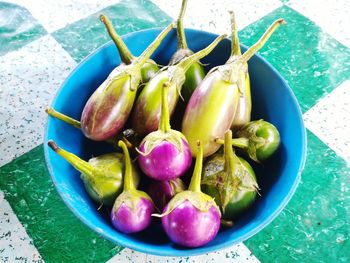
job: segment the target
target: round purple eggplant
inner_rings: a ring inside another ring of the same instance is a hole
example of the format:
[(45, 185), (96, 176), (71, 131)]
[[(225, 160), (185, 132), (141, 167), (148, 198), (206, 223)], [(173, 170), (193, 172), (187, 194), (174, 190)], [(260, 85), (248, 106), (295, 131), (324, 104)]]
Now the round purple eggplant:
[(180, 178), (164, 181), (153, 181), (149, 186), (147, 190), (148, 195), (149, 194), (153, 201), (156, 207), (159, 211), (163, 211), (164, 208), (174, 195), (185, 190), (185, 186), (183, 182)]
[(125, 143), (122, 141), (118, 141), (118, 146), (122, 148), (124, 153), (125, 161), (125, 167), (124, 188), (122, 193), (118, 197), (115, 201), (111, 213), (111, 221), (114, 227), (119, 231), (125, 233), (135, 233), (143, 230), (150, 225), (152, 220), (151, 216), (154, 210), (154, 205), (152, 200), (145, 192), (137, 190), (132, 176), (132, 165), (128, 150)]
[(168, 99), (169, 82), (164, 82), (162, 90), (161, 116), (158, 130), (147, 135), (140, 144), (138, 162), (141, 169), (146, 175), (155, 180), (168, 180), (176, 178), (184, 174), (190, 167), (192, 160), (192, 156), (186, 138), (179, 132), (170, 128)]
[(214, 239), (217, 234), (220, 227), (220, 211), (213, 198), (201, 192), (200, 183), (201, 179), (203, 156), (203, 149), (200, 143), (198, 141), (198, 149), (196, 162), (192, 178), (188, 190), (181, 192), (174, 196), (164, 209), (162, 215), (155, 215), (162, 218), (162, 225), (167, 235), (174, 243), (188, 247), (199, 247), (204, 245)]

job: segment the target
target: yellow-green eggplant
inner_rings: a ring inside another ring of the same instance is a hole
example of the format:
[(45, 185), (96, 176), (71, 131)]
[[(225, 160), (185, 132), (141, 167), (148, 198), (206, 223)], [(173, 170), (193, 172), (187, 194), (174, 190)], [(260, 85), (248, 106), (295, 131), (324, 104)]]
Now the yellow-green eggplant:
[[(119, 52), (122, 62), (127, 65), (131, 64), (136, 58), (133, 56), (121, 37), (118, 35), (114, 28), (112, 24), (106, 15), (101, 15), (99, 20), (104, 23), (108, 33), (111, 38), (115, 44)], [(157, 64), (154, 60), (150, 59), (149, 59), (142, 65), (141, 70), (141, 82), (144, 83), (148, 82), (159, 70), (159, 68)]]
[[(184, 32), (183, 19), (187, 4), (187, 0), (183, 0), (179, 16), (177, 22), (177, 28), (178, 50), (174, 54), (171, 59), (169, 65), (176, 65), (185, 58), (190, 56), (194, 53), (188, 47), (185, 34)], [(195, 89), (204, 78), (205, 76), (205, 71), (203, 66), (198, 60), (192, 64), (185, 74), (186, 78), (181, 93), (186, 103), (188, 101), (192, 94)]]
[(225, 133), (224, 154), (215, 154), (208, 159), (204, 166), (201, 183), (203, 191), (204, 192), (214, 198), (215, 201), (222, 211), (222, 218), (230, 220), (235, 219), (237, 216), (251, 206), (255, 199), (257, 191), (259, 188), (257, 183), (255, 174), (251, 166), (242, 158), (236, 156), (231, 145), (232, 133), (230, 129)]
[(161, 96), (163, 84), (168, 81), (170, 84), (168, 91), (168, 98), (169, 112), (171, 117), (180, 94), (182, 86), (185, 80), (185, 74), (192, 64), (208, 54), (215, 48), (220, 41), (226, 37), (226, 34), (218, 37), (206, 48), (184, 59), (175, 65), (164, 68), (157, 73), (145, 86), (142, 90), (135, 103), (131, 118), (133, 131), (134, 130), (141, 135), (145, 135), (158, 129), (159, 125), (161, 110)]
[(85, 136), (96, 141), (105, 141), (115, 136), (120, 132), (127, 120), (135, 100), (137, 89), (141, 81), (141, 68), (148, 60), (151, 55), (174, 26), (174, 22), (164, 29), (145, 51), (128, 65), (122, 64), (115, 68), (108, 77), (96, 90), (91, 96), (84, 107), (81, 118), (81, 128)]
[[(123, 191), (123, 182), (125, 170), (124, 157), (122, 153), (108, 153), (97, 157), (91, 158), (88, 162), (81, 159), (77, 156), (57, 146), (53, 141), (49, 141), (48, 146), (68, 162), (81, 173), (81, 177), (88, 195), (96, 202), (101, 205), (112, 205), (117, 197)], [(132, 176), (137, 186), (139, 182), (139, 177), (136, 169), (133, 165), (132, 170)]]
[(261, 48), (276, 29), (285, 20), (279, 19), (273, 23), (260, 39), (260, 40), (247, 50), (244, 54), (225, 64), (212, 69), (195, 90), (188, 102), (182, 123), (182, 132), (188, 140), (193, 156), (196, 154), (196, 141), (199, 140), (203, 143), (204, 156), (208, 156), (216, 152), (221, 146), (214, 142), (215, 138), (223, 138), (225, 131), (230, 128), (236, 112), (239, 98), (239, 83), (242, 79), (240, 75), (248, 60)]
[[(239, 96), (237, 108), (232, 122), (231, 129), (235, 130), (247, 123), (251, 120), (251, 115), (252, 105), (250, 84), (250, 80), (248, 70), (248, 64), (244, 63), (238, 74), (239, 79), (237, 83), (239, 91)], [(241, 52), (236, 24), (234, 12), (230, 12), (231, 18), (231, 28), (232, 34), (231, 39), (232, 37), (231, 44), (231, 55), (227, 63), (229, 64), (240, 56), (241, 56)]]

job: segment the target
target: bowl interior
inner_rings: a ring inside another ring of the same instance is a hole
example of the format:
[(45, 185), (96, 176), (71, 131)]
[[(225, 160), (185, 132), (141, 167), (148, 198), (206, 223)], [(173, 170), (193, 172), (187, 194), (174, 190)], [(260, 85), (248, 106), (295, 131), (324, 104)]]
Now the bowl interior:
[[(108, 211), (97, 211), (97, 206), (89, 197), (85, 191), (78, 172), (63, 159), (45, 146), (45, 154), (48, 168), (59, 194), (75, 215), (79, 217), (84, 223), (105, 237), (124, 246), (143, 252), (160, 255), (185, 256), (205, 253), (223, 248), (246, 239), (259, 231), (275, 218), (288, 202), (294, 192), (299, 181), (305, 158), (305, 131), (299, 106), (292, 92), (280, 75), (264, 59), (256, 55), (249, 60), (253, 105), (253, 119), (262, 118), (274, 124), (279, 130), (281, 137), (281, 146), (276, 154), (263, 166), (254, 165), (261, 191), (262, 197), (258, 198), (251, 209), (236, 221), (234, 228), (221, 230), (215, 239), (204, 247), (192, 249), (180, 247), (170, 242), (161, 228), (160, 224), (156, 223), (144, 232), (132, 235), (126, 235), (118, 232), (111, 226), (108, 215)], [(119, 55), (114, 45), (110, 41), (84, 60), (68, 77), (57, 94), (53, 102), (52, 107), (74, 118), (79, 119), (84, 106), (89, 97), (108, 75), (114, 67), (120, 63)], [(45, 143), (50, 139), (55, 140), (59, 146), (78, 155), (85, 159), (104, 153), (114, 151), (108, 144), (88, 141), (79, 130), (53, 118), (49, 118), (47, 125), (45, 137)], [(129, 34), (123, 37), (127, 45), (135, 56), (139, 55), (153, 40), (159, 33), (161, 29), (152, 29)], [(165, 39), (152, 57), (161, 65), (166, 65), (177, 48), (176, 34), (174, 29)], [(201, 61), (208, 64), (207, 69), (224, 63), (230, 55), (230, 40), (226, 39), (208, 56)], [(202, 49), (215, 39), (215, 34), (194, 30), (186, 30), (189, 48), (195, 51)]]

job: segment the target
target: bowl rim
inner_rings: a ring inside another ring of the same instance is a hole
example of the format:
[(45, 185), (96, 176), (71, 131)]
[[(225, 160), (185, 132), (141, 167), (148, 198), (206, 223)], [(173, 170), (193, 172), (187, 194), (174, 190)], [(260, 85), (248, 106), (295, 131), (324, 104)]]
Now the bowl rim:
[[(65, 196), (61, 189), (57, 186), (57, 182), (54, 176), (53, 169), (49, 160), (49, 148), (47, 145), (48, 139), (48, 128), (50, 117), (47, 116), (44, 135), (44, 153), (46, 165), (56, 190), (65, 204), (77, 218), (92, 230), (107, 239), (116, 244), (123, 246), (123, 248), (129, 248), (143, 253), (161, 256), (194, 256), (221, 250), (242, 242), (253, 236), (263, 229), (277, 217), (286, 206), (294, 194), (301, 179), (301, 174), (304, 169), (306, 160), (307, 139), (305, 127), (300, 106), (296, 97), (293, 91), (279, 72), (264, 58), (258, 54), (253, 55), (261, 60), (269, 69), (273, 71), (280, 81), (285, 85), (288, 92), (297, 108), (297, 117), (301, 125), (302, 132), (301, 137), (302, 149), (301, 154), (301, 158), (296, 179), (294, 180), (293, 184), (288, 193), (283, 199), (279, 206), (264, 220), (259, 225), (238, 238), (233, 242), (229, 240), (225, 242), (209, 247), (205, 246), (196, 248), (189, 248), (181, 250), (177, 250), (175, 254), (173, 250), (161, 250), (148, 247), (145, 249), (143, 245), (136, 242), (129, 242), (126, 240), (117, 240), (115, 237), (108, 233), (103, 231), (82, 216), (69, 203), (64, 197)], [(72, 69), (59, 88), (51, 102), (51, 107), (55, 104), (58, 97), (68, 81), (90, 58), (106, 47), (113, 44), (112, 39), (92, 52), (82, 60)], [(151, 27), (153, 28), (144, 29), (126, 34), (121, 37), (124, 40), (135, 35), (154, 31), (158, 33), (165, 27)], [(185, 33), (192, 32), (203, 33), (215, 37), (220, 36), (214, 33), (190, 28), (185, 28)], [(247, 46), (240, 44), (242, 48), (247, 48)]]

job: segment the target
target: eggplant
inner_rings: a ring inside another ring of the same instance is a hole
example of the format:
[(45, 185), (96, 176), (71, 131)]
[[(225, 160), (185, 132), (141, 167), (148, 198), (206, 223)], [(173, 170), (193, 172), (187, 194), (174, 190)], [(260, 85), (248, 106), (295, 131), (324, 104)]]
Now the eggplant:
[(112, 224), (117, 230), (123, 233), (134, 233), (139, 232), (147, 228), (151, 224), (152, 220), (151, 216), (154, 210), (154, 205), (152, 200), (147, 193), (136, 189), (135, 181), (132, 176), (132, 165), (128, 150), (124, 142), (120, 140), (117, 145), (123, 149), (125, 161), (125, 172), (123, 192), (118, 196), (114, 203), (110, 216)]
[(184, 59), (176, 65), (164, 68), (155, 75), (143, 88), (135, 103), (131, 118), (132, 127), (139, 135), (145, 135), (158, 129), (160, 119), (161, 105), (161, 99), (162, 85), (166, 82), (170, 83), (170, 87), (168, 91), (168, 100), (170, 117), (172, 115), (181, 92), (182, 86), (185, 80), (185, 74), (192, 64), (196, 62), (199, 59), (209, 54), (226, 35), (223, 35), (218, 37), (208, 46), (204, 49)]
[(213, 198), (201, 191), (201, 180), (203, 156), (203, 148), (198, 140), (198, 152), (194, 170), (188, 190), (176, 194), (166, 206), (161, 215), (153, 215), (156, 216), (161, 217), (163, 228), (168, 236), (174, 243), (187, 247), (199, 247), (204, 245), (213, 240), (217, 234), (220, 227), (220, 221), (221, 213)]
[(247, 61), (261, 48), (276, 29), (285, 20), (279, 19), (273, 23), (260, 39), (260, 40), (247, 50), (244, 54), (225, 64), (214, 68), (209, 72), (205, 78), (195, 90), (188, 102), (182, 123), (182, 132), (188, 140), (193, 156), (196, 156), (196, 141), (199, 140), (203, 143), (204, 155), (206, 157), (216, 152), (221, 146), (214, 142), (215, 138), (223, 138), (225, 131), (231, 127), (237, 108), (239, 97), (239, 89), (242, 71), (246, 66)]
[[(48, 146), (68, 162), (76, 169), (81, 172), (81, 178), (84, 184), (84, 186), (89, 196), (100, 205), (112, 206), (117, 196), (123, 191), (123, 180), (125, 172), (125, 168), (123, 160), (123, 154), (119, 153), (108, 153), (92, 158), (87, 162), (81, 159), (77, 156), (57, 146), (54, 141), (49, 141)], [(139, 176), (135, 167), (132, 167), (132, 178), (137, 186), (139, 182)]]
[(211, 156), (205, 165), (201, 183), (203, 192), (213, 197), (222, 212), (222, 218), (226, 220), (231, 220), (235, 219), (252, 205), (256, 197), (256, 194), (259, 188), (257, 183), (255, 174), (251, 166), (242, 158), (236, 156), (231, 146), (232, 133), (229, 129), (225, 134), (224, 155), (216, 154)]
[(181, 132), (171, 129), (170, 125), (168, 103), (168, 91), (170, 84), (165, 82), (162, 89), (161, 113), (161, 117), (158, 130), (147, 135), (140, 144), (139, 151), (138, 163), (142, 171), (151, 178), (157, 180), (168, 180), (180, 177), (182, 175), (191, 167), (192, 157), (187, 140), (186, 139)]
[(137, 89), (141, 81), (141, 68), (147, 61), (151, 55), (174, 26), (174, 22), (164, 29), (145, 51), (137, 58), (133, 60), (131, 64), (127, 65), (123, 63), (114, 69), (107, 78), (97, 89), (91, 96), (84, 107), (81, 118), (81, 129), (85, 136), (96, 141), (103, 141), (111, 138), (120, 132), (127, 120), (135, 100)]

